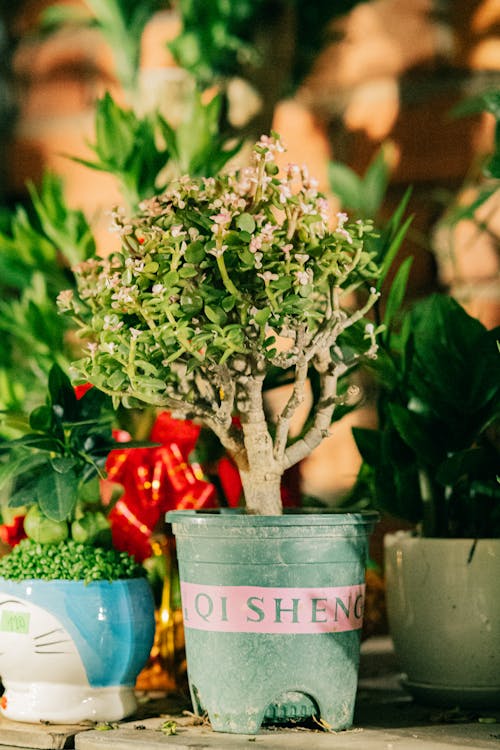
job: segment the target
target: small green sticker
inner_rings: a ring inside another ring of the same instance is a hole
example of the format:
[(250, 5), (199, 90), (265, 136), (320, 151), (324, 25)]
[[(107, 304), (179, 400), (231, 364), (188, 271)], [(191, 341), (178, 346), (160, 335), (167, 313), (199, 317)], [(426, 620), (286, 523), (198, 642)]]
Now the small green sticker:
[(21, 634), (27, 634), (29, 631), (29, 625), (30, 615), (27, 613), (14, 612), (6, 610), (3, 610), (1, 614), (0, 625), (0, 631)]

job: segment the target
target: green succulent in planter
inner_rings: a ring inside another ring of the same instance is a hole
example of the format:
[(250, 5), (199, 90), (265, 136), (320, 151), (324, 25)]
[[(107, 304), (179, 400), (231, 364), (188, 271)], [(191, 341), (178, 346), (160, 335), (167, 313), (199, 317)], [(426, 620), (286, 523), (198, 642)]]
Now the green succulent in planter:
[[(142, 203), (140, 213), (128, 217), (117, 211), (114, 224), (122, 237), (122, 250), (108, 257), (89, 259), (74, 269), (78, 289), (59, 294), (59, 308), (72, 314), (87, 342), (86, 356), (74, 365), (80, 376), (128, 407), (145, 404), (169, 409), (175, 416), (199, 420), (216, 435), (239, 467), (248, 511), (261, 514), (281, 514), (280, 483), (283, 471), (308, 455), (328, 433), (335, 407), (349, 396), (339, 389), (339, 380), (364, 357), (374, 357), (376, 350), (375, 327), (365, 318), (380, 295), (376, 288), (381, 268), (364, 244), (373, 229), (370, 221), (348, 222), (347, 215), (338, 215), (336, 228), (330, 229), (326, 201), (305, 169), (291, 164), (281, 175), (275, 157), (284, 149), (278, 135), (263, 136), (253, 149), (253, 161), (249, 166), (208, 179), (185, 176), (172, 182), (164, 193)], [(282, 372), (292, 384), (288, 401), (278, 415), (268, 415), (264, 395), (267, 377)], [(303, 398), (310, 373), (318, 384), (313, 410), (301, 436), (293, 441), (288, 440), (291, 419)]]
[[(379, 421), (379, 429), (354, 428), (354, 436), (364, 461), (353, 497), (370, 497), (377, 508), (419, 526), (423, 535), (431, 537), (500, 537), (500, 354), (498, 348), (500, 329), (488, 330), (476, 319), (468, 315), (460, 304), (446, 294), (436, 294), (417, 302), (401, 315), (389, 314), (393, 318), (382, 335), (378, 358), (371, 366), (378, 389), (377, 405)], [(394, 281), (392, 300), (401, 299), (401, 282), (405, 271), (403, 267), (401, 276)]]
[(48, 579), (62, 578), (87, 580), (125, 578), (144, 574), (144, 570), (129, 554), (112, 549), (110, 526), (100, 499), (99, 479), (104, 477), (104, 464), (109, 453), (117, 444), (112, 435), (113, 412), (108, 398), (96, 389), (90, 389), (78, 400), (68, 376), (55, 364), (49, 374), (47, 401), (30, 412), (28, 424), (21, 425), (16, 417), (16, 428), (24, 431), (21, 437), (0, 442), (0, 489), (8, 507), (25, 514), (24, 531), (27, 537), (14, 547), (12, 551), (0, 560), (0, 576), (20, 580), (28, 577)]

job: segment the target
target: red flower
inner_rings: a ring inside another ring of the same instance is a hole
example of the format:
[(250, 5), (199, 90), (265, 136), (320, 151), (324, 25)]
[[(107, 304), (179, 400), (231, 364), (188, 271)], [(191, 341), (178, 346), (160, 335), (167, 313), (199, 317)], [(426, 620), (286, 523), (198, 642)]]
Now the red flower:
[(0, 540), (12, 548), (27, 536), (24, 530), (24, 515), (20, 515), (13, 518), (12, 524), (4, 524), (0, 525)]
[(74, 390), (76, 397), (78, 400), (82, 398), (86, 392), (92, 388), (93, 387), (91, 383), (87, 383), (83, 384), (74, 386)]

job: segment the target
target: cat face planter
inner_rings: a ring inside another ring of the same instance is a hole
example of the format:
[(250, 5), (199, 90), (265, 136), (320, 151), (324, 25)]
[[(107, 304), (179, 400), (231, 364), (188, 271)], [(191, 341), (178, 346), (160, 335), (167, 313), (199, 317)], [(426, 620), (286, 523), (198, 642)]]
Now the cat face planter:
[(98, 721), (116, 721), (133, 713), (137, 706), (134, 690), (135, 680), (148, 658), (154, 638), (154, 601), (148, 581), (143, 578), (126, 580), (85, 582), (60, 580), (53, 581), (31, 580), (17, 582), (0, 579), (0, 675), (6, 691), (0, 700), (2, 714), (7, 718), (18, 721), (35, 722), (75, 723), (87, 720)]

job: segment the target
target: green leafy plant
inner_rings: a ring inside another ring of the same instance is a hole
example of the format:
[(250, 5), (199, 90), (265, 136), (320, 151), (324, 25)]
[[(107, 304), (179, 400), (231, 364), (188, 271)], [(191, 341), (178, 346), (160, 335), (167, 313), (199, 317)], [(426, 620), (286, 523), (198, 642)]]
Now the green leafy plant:
[(333, 161), (328, 164), (328, 174), (331, 191), (339, 198), (343, 207), (354, 215), (360, 218), (374, 218), (379, 214), (389, 185), (391, 173), (390, 160), (391, 145), (387, 143), (377, 151), (363, 175), (359, 175), (350, 167), (340, 162)]
[(64, 3), (55, 3), (44, 10), (41, 17), (41, 29), (46, 32), (53, 31), (65, 27), (95, 27), (100, 31), (108, 43), (114, 57), (116, 73), (130, 99), (134, 98), (137, 87), (142, 34), (145, 26), (156, 10), (165, 7), (166, 3), (159, 0), (86, 0), (87, 9)]
[(482, 173), (484, 180), (474, 200), (467, 205), (455, 206), (450, 210), (448, 218), (453, 224), (465, 218), (477, 221), (476, 212), (489, 198), (499, 190), (500, 184), (500, 90), (492, 90), (475, 97), (466, 99), (454, 108), (453, 113), (458, 116), (463, 116), (485, 112), (490, 113), (495, 119), (495, 132), (493, 150), (482, 167)]
[[(478, 160), (472, 165), (460, 191), (451, 192), (442, 190), (437, 193), (437, 198), (445, 205), (445, 209), (437, 225), (434, 234), (434, 250), (440, 263), (444, 263), (446, 275), (453, 274), (453, 283), (460, 284), (465, 281), (457, 253), (456, 239), (459, 243), (458, 247), (472, 254), (474, 242), (478, 241), (500, 257), (500, 236), (495, 219), (498, 213), (498, 199), (500, 195), (500, 90), (493, 89), (475, 97), (468, 98), (461, 102), (453, 109), (452, 114), (458, 116), (468, 116), (486, 112), (493, 116), (495, 123), (493, 149), (489, 155)], [(468, 244), (464, 245), (461, 233), (456, 227), (462, 223), (466, 226), (476, 228), (475, 232), (466, 231), (463, 236), (468, 238)], [(495, 281), (499, 284), (498, 271), (489, 281), (494, 288)]]
[[(327, 203), (305, 170), (291, 165), (280, 178), (274, 155), (283, 148), (278, 136), (262, 137), (254, 148), (252, 166), (206, 179), (184, 176), (170, 184), (166, 192), (143, 204), (140, 215), (115, 218), (123, 239), (122, 251), (106, 259), (92, 258), (74, 269), (79, 289), (59, 294), (59, 307), (71, 313), (88, 343), (86, 356), (75, 366), (81, 376), (127, 406), (147, 404), (170, 409), (174, 415), (198, 419), (216, 434), (239, 468), (248, 508), (254, 512), (281, 512), (280, 481), (284, 470), (306, 456), (327, 434), (335, 407), (345, 399), (338, 392), (338, 381), (364, 357), (376, 352), (375, 330), (365, 317), (379, 295), (373, 284), (381, 271), (364, 245), (373, 227), (370, 222), (347, 223), (347, 217), (340, 214), (336, 230), (328, 231)], [(305, 435), (291, 444), (287, 439), (291, 418), (302, 399), (309, 372), (316, 371), (319, 396)], [(266, 414), (263, 394), (267, 373), (285, 370), (294, 383), (289, 400), (275, 420)], [(366, 289), (363, 301), (353, 310), (344, 301), (356, 290)], [(238, 415), (241, 428), (232, 419)]]
[(45, 173), (39, 188), (35, 187), (32, 183), (28, 184), (31, 200), (29, 209), (21, 205), (17, 206), (5, 222), (5, 226), (0, 233), (0, 283), (4, 290), (24, 290), (29, 284), (29, 280), (34, 273), (42, 273), (47, 280), (49, 292), (57, 294), (62, 284), (66, 284), (70, 275), (70, 266), (95, 254), (95, 243), (91, 228), (84, 215), (80, 210), (69, 208), (64, 199), (63, 183), (60, 177), (51, 173)]
[(214, 0), (209, 3), (199, 0), (180, 0), (178, 7), (182, 22), (182, 29), (179, 35), (168, 45), (181, 67), (190, 72), (201, 85), (209, 85), (216, 80), (237, 74), (244, 63), (255, 62), (258, 58), (255, 46), (251, 41), (253, 23), (263, 5), (263, 0), (241, 0), (237, 3), (231, 3), (224, 0)]
[[(76, 542), (96, 542), (110, 544), (110, 529), (100, 500), (99, 479), (104, 477), (104, 465), (109, 452), (118, 445), (112, 434), (112, 426), (115, 416), (109, 399), (101, 392), (91, 388), (78, 400), (68, 377), (58, 365), (54, 365), (49, 373), (47, 401), (33, 410), (24, 426), (16, 416), (15, 427), (23, 432), (21, 437), (0, 442), (0, 491), (7, 499), (7, 507), (27, 510), (24, 522), (25, 533), (36, 542), (46, 544), (59, 542), (71, 538)], [(127, 443), (130, 448), (135, 443)]]
[(121, 191), (129, 206), (135, 208), (142, 199), (156, 193), (158, 175), (168, 162), (168, 151), (157, 144), (162, 118), (157, 112), (141, 118), (130, 109), (120, 107), (107, 92), (96, 104), (95, 125), (95, 144), (89, 144), (96, 156), (95, 161), (72, 157), (76, 161), (90, 168), (112, 174), (118, 178)]
[(112, 580), (141, 577), (147, 574), (144, 567), (140, 565), (126, 552), (120, 552), (112, 548), (97, 547), (70, 539), (58, 543), (46, 544), (38, 543), (30, 539), (23, 539), (7, 554), (0, 559), (0, 577), (12, 580), (40, 579), (45, 580), (79, 580), (85, 583), (98, 580)]
[(187, 171), (194, 175), (210, 176), (217, 173), (240, 149), (241, 143), (228, 144), (225, 138), (219, 134), (219, 118), (221, 98), (215, 95), (206, 105), (202, 102), (200, 93), (194, 90), (186, 107), (186, 116), (175, 129), (157, 112), (139, 118), (131, 109), (120, 107), (107, 92), (96, 104), (95, 129), (95, 144), (89, 144), (97, 157), (94, 161), (78, 158), (73, 159), (90, 168), (117, 176), (121, 191), (129, 209), (135, 210), (140, 202), (165, 189), (168, 179)]
[(30, 183), (31, 206), (25, 207), (20, 205), (6, 218), (5, 225), (0, 232), (0, 346), (0, 408), (14, 410), (29, 409), (31, 402), (36, 403), (42, 396), (44, 381), (53, 363), (58, 362), (64, 369), (75, 355), (70, 340), (67, 336), (68, 322), (58, 316), (54, 300), (60, 290), (73, 283), (72, 265), (95, 254), (95, 244), (91, 229), (82, 212), (68, 207), (64, 201), (62, 180), (54, 174), (46, 173), (38, 189)]
[[(255, 71), (269, 64), (275, 65), (277, 61), (269, 58), (273, 45), (272, 41), (269, 49), (263, 49), (262, 38), (270, 27), (276, 34), (289, 34), (291, 50), (288, 64), (283, 59), (279, 59), (280, 66), (286, 65), (282, 91), (271, 94), (277, 99), (296, 88), (304, 79), (317, 56), (318, 52), (328, 39), (330, 25), (333, 20), (345, 14), (358, 4), (361, 0), (339, 0), (335, 3), (325, 0), (317, 0), (312, 4), (302, 3), (295, 0), (240, 0), (234, 3), (223, 0), (179, 0), (175, 6), (182, 23), (181, 32), (168, 45), (178, 64), (190, 73), (202, 87), (236, 76), (252, 76)], [(283, 29), (283, 22), (289, 24), (289, 29)]]
[(419, 526), (423, 535), (438, 537), (494, 537), (500, 535), (500, 485), (498, 481), (498, 469), (500, 465), (500, 356), (497, 343), (500, 336), (500, 328), (488, 330), (448, 295), (436, 294), (417, 302), (401, 315), (397, 302), (403, 300), (406, 268), (401, 268), (394, 281), (391, 317), (386, 316), (387, 328), (383, 334), (377, 359), (370, 367), (379, 390), (377, 401), (379, 429), (354, 428), (354, 436), (364, 462), (352, 497), (373, 503), (377, 508)]
[(209, 177), (216, 175), (241, 148), (243, 142), (235, 138), (232, 142), (224, 136), (221, 112), (223, 100), (221, 95), (215, 95), (204, 105), (200, 92), (195, 89), (187, 103), (185, 116), (176, 128), (171, 127), (164, 119), (161, 123), (161, 131), (167, 145), (171, 160), (175, 168), (175, 174), (170, 176), (178, 176), (184, 174)]
[(381, 281), (385, 280), (390, 272), (395, 266), (395, 260), (403, 242), (409, 232), (413, 217), (405, 217), (412, 191), (410, 187), (405, 191), (398, 205), (388, 219), (383, 217), (383, 211), (391, 176), (392, 147), (391, 143), (385, 143), (375, 154), (363, 175), (359, 175), (349, 166), (340, 162), (330, 162), (328, 166), (329, 184), (331, 191), (340, 201), (343, 210), (347, 211), (354, 219), (372, 219), (378, 231), (366, 239), (368, 247), (375, 254), (376, 262), (381, 265)]
[[(41, 397), (44, 379), (55, 361), (65, 370), (77, 352), (76, 343), (68, 331), (70, 320), (58, 315), (55, 300), (57, 293), (75, 283), (71, 267), (95, 254), (96, 246), (92, 228), (82, 211), (68, 207), (61, 178), (46, 172), (39, 187), (29, 184), (30, 206), (18, 206), (5, 219), (5, 227), (0, 230), (0, 331), (4, 334), (0, 339), (0, 408), (20, 411), (27, 408)], [(194, 92), (185, 120), (174, 130), (158, 113), (139, 118), (130, 109), (120, 107), (108, 93), (96, 103), (94, 160), (74, 159), (86, 166), (113, 175), (117, 178), (127, 210), (135, 210), (140, 202), (163, 190), (169, 178), (187, 168), (192, 174), (211, 176), (239, 151), (241, 142), (229, 143), (219, 132), (218, 124), (221, 102), (218, 96), (204, 105), (198, 92)]]

